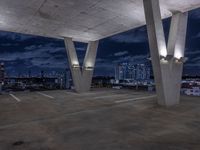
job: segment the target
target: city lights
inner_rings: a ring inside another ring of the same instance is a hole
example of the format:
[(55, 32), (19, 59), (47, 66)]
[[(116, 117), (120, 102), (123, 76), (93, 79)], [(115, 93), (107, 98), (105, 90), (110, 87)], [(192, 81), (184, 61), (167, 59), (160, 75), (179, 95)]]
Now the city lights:
[(149, 80), (150, 78), (150, 67), (148, 65), (144, 64), (140, 64), (124, 63), (120, 63), (122, 64), (118, 64), (115, 69), (115, 79), (118, 80), (124, 80), (128, 79), (133, 80)]

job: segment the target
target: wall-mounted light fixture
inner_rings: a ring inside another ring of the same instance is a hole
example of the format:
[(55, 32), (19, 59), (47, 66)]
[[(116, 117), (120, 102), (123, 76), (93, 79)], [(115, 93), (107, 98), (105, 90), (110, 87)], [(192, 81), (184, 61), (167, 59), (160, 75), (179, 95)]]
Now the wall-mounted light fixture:
[(87, 70), (94, 70), (94, 67), (84, 67), (86, 71)]
[(73, 63), (72, 68), (80, 68), (79, 64), (74, 64)]
[(177, 63), (183, 63), (187, 61), (189, 59), (186, 57), (182, 57), (178, 58), (173, 56), (174, 55), (167, 55), (166, 57), (162, 56), (160, 56), (160, 59), (161, 61), (166, 63), (172, 60), (173, 60)]
[(165, 56), (160, 56), (160, 61), (161, 61), (166, 63), (170, 61), (175, 57), (173, 55), (169, 55)]
[(184, 63), (189, 59), (186, 57), (181, 57), (179, 58), (175, 58), (175, 62), (180, 63)]

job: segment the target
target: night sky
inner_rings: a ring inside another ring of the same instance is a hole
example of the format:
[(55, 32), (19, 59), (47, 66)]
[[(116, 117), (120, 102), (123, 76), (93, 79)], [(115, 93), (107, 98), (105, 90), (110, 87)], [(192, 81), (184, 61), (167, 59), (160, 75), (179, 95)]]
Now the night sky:
[[(64, 72), (67, 67), (68, 67), (67, 56), (63, 40), (42, 37), (6, 32), (1, 31), (0, 34), (0, 62), (4, 62), (5, 64), (7, 74), (10, 76), (21, 74), (28, 74), (29, 71), (31, 71), (33, 75), (39, 74), (42, 70), (47, 73), (54, 72)], [(99, 45), (96, 63), (95, 71), (95, 75), (114, 76), (114, 68), (117, 63), (121, 62), (125, 62), (131, 60), (135, 63), (150, 63), (147, 59), (149, 56), (149, 50), (147, 34), (146, 27), (144, 26), (107, 38), (101, 40)], [(184, 66), (184, 74), (195, 75), (200, 75), (200, 8), (189, 12), (189, 16), (187, 33), (186, 44), (186, 50), (185, 55), (188, 59)], [(75, 43), (78, 55), (80, 62), (83, 60), (87, 46), (87, 44), (81, 43)], [(170, 21), (170, 18), (163, 21), (165, 34), (167, 39), (168, 37)]]

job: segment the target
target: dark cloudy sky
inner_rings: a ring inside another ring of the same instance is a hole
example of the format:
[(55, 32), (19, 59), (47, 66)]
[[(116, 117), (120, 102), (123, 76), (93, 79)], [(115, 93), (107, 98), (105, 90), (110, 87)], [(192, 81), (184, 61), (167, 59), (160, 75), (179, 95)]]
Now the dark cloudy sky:
[[(66, 69), (68, 65), (64, 41), (62, 40), (33, 36), (14, 33), (5, 32), (1, 31), (0, 34), (0, 62), (4, 62), (6, 67), (6, 71), (9, 75), (26, 74), (30, 69), (33, 74), (36, 74), (43, 70), (47, 73), (49, 72), (56, 71), (62, 72)], [(149, 57), (149, 50), (146, 27), (145, 26), (132, 30), (101, 40), (99, 45), (96, 64), (95, 71), (95, 75), (107, 75), (111, 76), (114, 75), (114, 68), (117, 63), (132, 60), (136, 63), (149, 63), (146, 58)], [(196, 75), (200, 75), (200, 9), (197, 9), (190, 12), (189, 15), (187, 35), (186, 48), (186, 55), (189, 59), (184, 66), (184, 74)], [(87, 45), (82, 43), (76, 43), (77, 50), (80, 61), (83, 59)], [(166, 40), (169, 32), (170, 19), (166, 19), (164, 22), (164, 28), (166, 35)]]

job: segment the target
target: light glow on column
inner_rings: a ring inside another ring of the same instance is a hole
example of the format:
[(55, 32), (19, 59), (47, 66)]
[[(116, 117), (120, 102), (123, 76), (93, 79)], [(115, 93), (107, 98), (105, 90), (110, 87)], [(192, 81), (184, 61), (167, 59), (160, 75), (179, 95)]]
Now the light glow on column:
[(178, 49), (179, 50), (175, 50), (174, 56), (175, 58), (180, 59), (182, 57), (183, 57), (182, 51)]
[(177, 43), (175, 47), (174, 56), (175, 58), (179, 59), (183, 57), (184, 57), (184, 47), (179, 43)]
[(72, 61), (72, 68), (80, 68), (79, 63), (78, 61)]
[(72, 65), (79, 65), (79, 62), (77, 61), (72, 61)]
[(85, 67), (84, 65), (85, 70), (93, 70), (94, 68), (93, 62), (92, 64), (89, 60), (87, 63), (86, 61)]
[(161, 50), (159, 52), (160, 56), (166, 57), (167, 55), (167, 49), (165, 44), (162, 44), (159, 49)]
[(94, 67), (93, 63), (92, 63), (89, 61), (87, 61), (85, 67)]
[(160, 51), (160, 55), (164, 57), (168, 56), (167, 55), (167, 50), (165, 49), (161, 49)]

